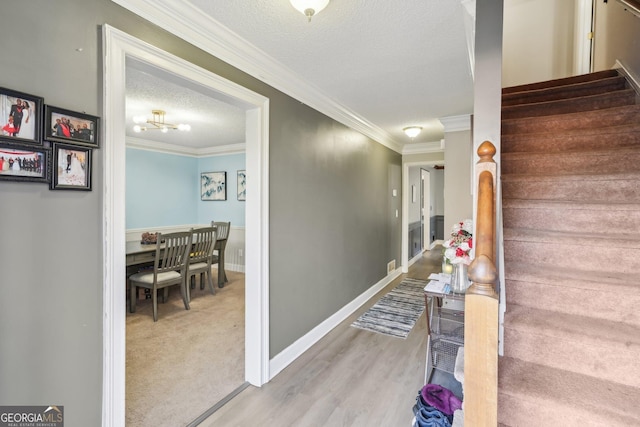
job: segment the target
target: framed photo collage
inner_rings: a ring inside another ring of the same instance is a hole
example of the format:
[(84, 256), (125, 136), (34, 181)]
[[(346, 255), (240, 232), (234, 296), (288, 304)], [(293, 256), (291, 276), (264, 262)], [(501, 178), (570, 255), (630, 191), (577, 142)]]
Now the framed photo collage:
[(44, 98), (4, 88), (0, 88), (0, 180), (48, 183), (51, 190), (70, 190), (91, 191), (92, 161), (92, 152), (99, 147), (99, 117), (44, 104)]

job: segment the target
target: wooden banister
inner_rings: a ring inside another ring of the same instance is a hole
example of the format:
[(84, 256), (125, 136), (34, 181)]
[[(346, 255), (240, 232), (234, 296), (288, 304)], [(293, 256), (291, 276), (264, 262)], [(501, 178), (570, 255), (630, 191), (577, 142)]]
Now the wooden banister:
[(465, 425), (477, 427), (497, 427), (498, 359), (498, 328), (499, 304), (496, 286), (498, 276), (495, 264), (496, 256), (496, 175), (497, 165), (493, 159), (496, 153), (496, 148), (490, 141), (484, 141), (477, 150), (480, 159), (476, 165), (476, 175), (478, 179), (476, 226), (474, 235), (475, 257), (469, 268), (469, 277), (472, 283), (465, 295), (464, 388), (464, 415)]

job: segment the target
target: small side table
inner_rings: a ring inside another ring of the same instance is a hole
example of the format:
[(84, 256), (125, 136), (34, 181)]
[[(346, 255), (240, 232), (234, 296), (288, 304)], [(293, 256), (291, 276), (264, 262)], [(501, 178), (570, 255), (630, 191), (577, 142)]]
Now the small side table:
[(425, 372), (425, 385), (429, 381), (433, 369), (438, 369), (453, 374), (455, 369), (455, 363), (458, 352), (458, 348), (464, 345), (464, 310), (454, 310), (443, 307), (443, 300), (449, 299), (457, 301), (464, 301), (465, 295), (457, 293), (441, 293), (424, 291), (425, 303), (427, 313), (426, 317), (427, 325), (427, 338)]

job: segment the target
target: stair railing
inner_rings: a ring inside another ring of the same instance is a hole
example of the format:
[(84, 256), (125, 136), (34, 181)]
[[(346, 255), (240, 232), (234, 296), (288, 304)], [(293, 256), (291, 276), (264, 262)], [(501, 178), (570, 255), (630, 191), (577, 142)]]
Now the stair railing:
[(496, 148), (490, 141), (484, 141), (477, 150), (480, 159), (476, 165), (476, 176), (478, 177), (476, 227), (474, 238), (475, 257), (469, 268), (469, 277), (472, 283), (465, 295), (464, 368), (464, 424), (476, 427), (497, 427), (498, 371), (499, 300), (496, 290), (498, 275), (495, 264), (496, 260), (496, 179), (497, 165), (493, 159), (496, 153)]

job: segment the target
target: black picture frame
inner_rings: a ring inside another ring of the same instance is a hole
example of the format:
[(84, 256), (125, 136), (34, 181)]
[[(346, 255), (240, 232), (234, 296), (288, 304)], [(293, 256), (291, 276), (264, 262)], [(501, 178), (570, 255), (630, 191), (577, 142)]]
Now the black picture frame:
[(51, 178), (50, 172), (51, 154), (50, 148), (42, 146), (25, 144), (20, 144), (0, 142), (0, 180), (11, 181), (40, 182), (49, 183)]
[(43, 98), (39, 96), (16, 91), (6, 88), (0, 88), (0, 140), (12, 143), (43, 145), (42, 132), (42, 120)]
[(237, 173), (237, 200), (240, 201), (246, 201), (246, 170), (238, 170)]
[(92, 177), (92, 155), (93, 149), (79, 145), (58, 143), (52, 143), (53, 159), (51, 166), (52, 174), (51, 172), (50, 190), (66, 190), (91, 191)]
[(100, 121), (99, 117), (60, 108), (49, 105), (44, 105), (44, 112), (45, 123), (44, 136), (45, 140), (67, 143), (95, 148), (99, 148), (100, 126)]
[(227, 201), (226, 182), (226, 171), (222, 171), (220, 172), (205, 172), (201, 173), (200, 185), (201, 191), (201, 201)]

